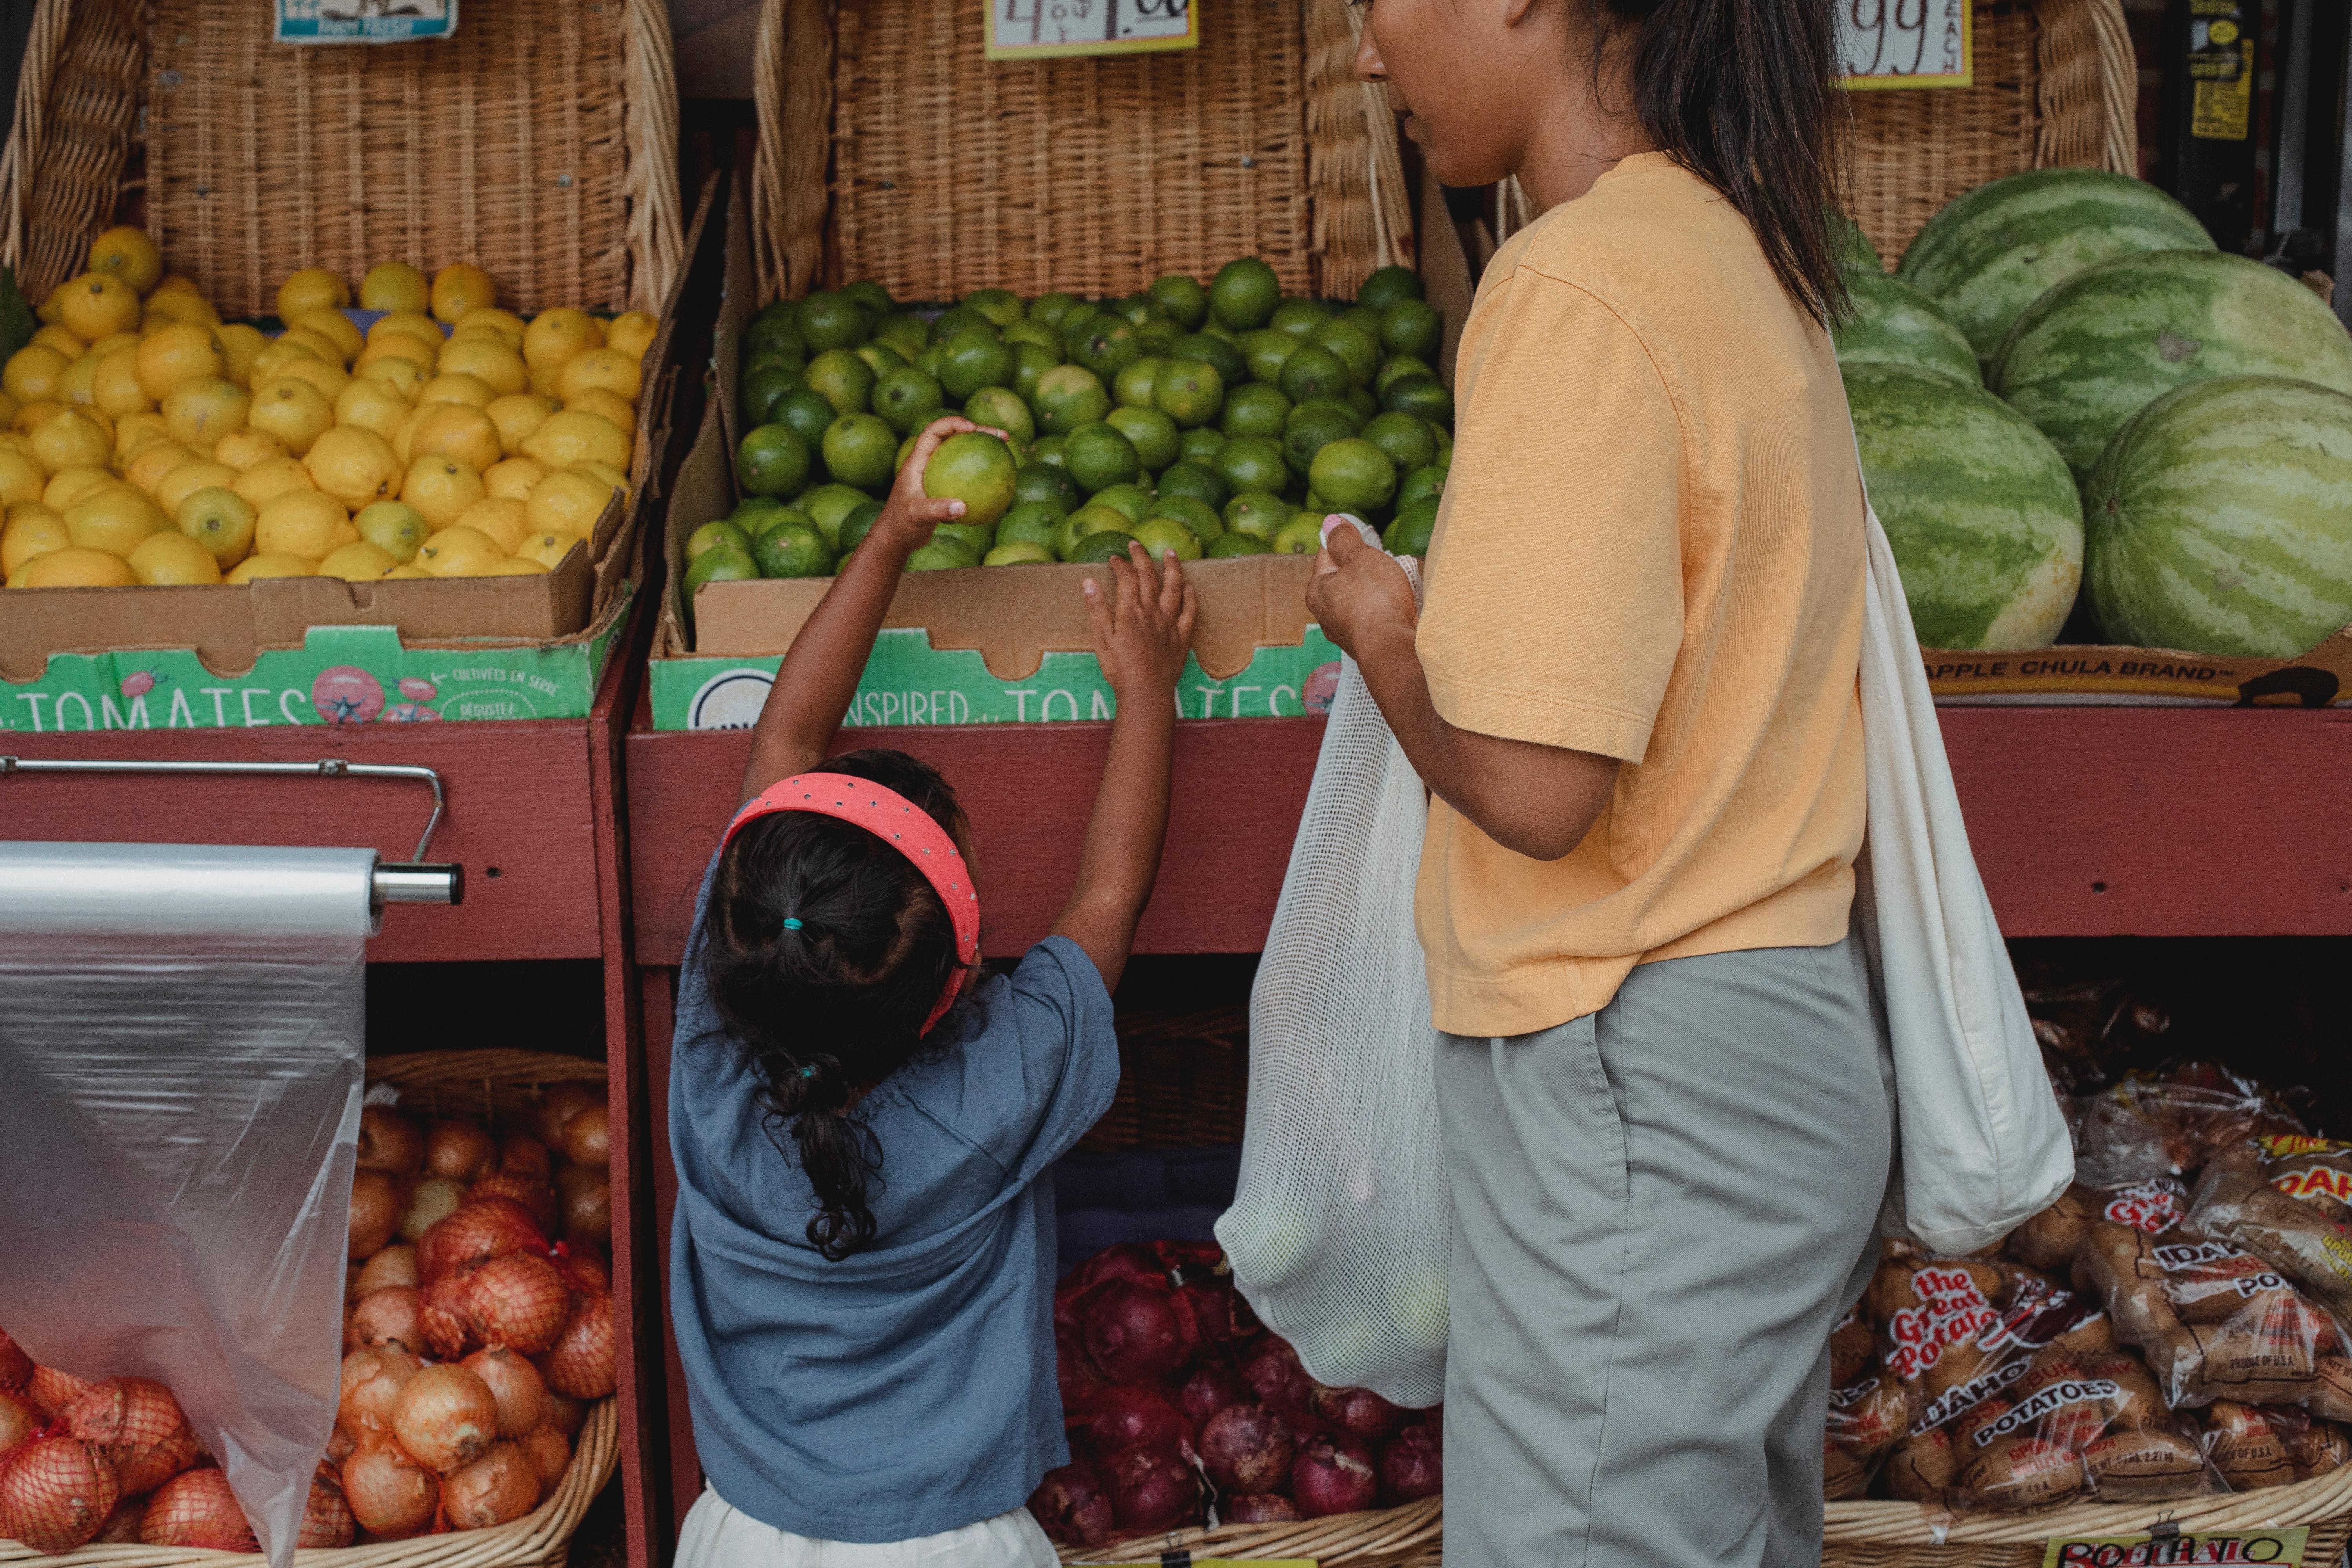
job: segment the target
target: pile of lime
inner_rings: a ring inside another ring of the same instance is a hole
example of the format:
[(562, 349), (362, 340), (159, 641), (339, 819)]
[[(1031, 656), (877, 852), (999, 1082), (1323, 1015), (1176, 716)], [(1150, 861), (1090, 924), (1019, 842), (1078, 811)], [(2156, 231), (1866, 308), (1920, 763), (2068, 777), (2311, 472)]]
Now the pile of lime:
[(1381, 526), (1390, 550), (1425, 553), (1451, 455), (1452, 396), (1434, 372), (1444, 325), (1411, 268), (1380, 268), (1349, 302), (1283, 295), (1274, 268), (1255, 257), (1228, 262), (1209, 284), (1171, 274), (1123, 299), (1088, 302), (1057, 291), (1027, 301), (1004, 289), (982, 289), (943, 309), (905, 307), (871, 281), (766, 306), (745, 331), (738, 397), (743, 435), (735, 458), (741, 503), (688, 539), (688, 588), (726, 578), (828, 575), (870, 528), (922, 427), (954, 412), (1005, 436), (961, 435), (940, 446), (923, 473), (925, 493), (963, 499), (968, 511), (909, 559), (908, 570), (1107, 559), (1139, 540), (1156, 554), (1189, 559), (1318, 550), (1323, 516), (1346, 510)]

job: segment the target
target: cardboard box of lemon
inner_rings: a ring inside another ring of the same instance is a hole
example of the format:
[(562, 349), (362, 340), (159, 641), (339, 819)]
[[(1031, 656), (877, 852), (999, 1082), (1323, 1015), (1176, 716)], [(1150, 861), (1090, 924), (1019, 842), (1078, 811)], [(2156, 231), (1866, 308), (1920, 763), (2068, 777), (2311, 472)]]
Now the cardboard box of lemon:
[[(427, 275), (401, 260), (373, 266), (357, 288), (322, 269), (296, 272), (278, 290), (278, 330), (228, 321), (134, 229), (114, 228), (92, 244), (89, 268), (41, 302), (38, 330), (0, 368), (0, 679), (15, 689), (49, 682), (51, 728), (108, 714), (83, 686), (121, 696), (156, 670), (80, 669), (70, 657), (130, 647), (190, 655), (186, 681), (251, 668), (267, 649), (387, 650), (463, 638), (533, 646), (585, 639), (599, 658), (623, 583), (613, 561), (640, 468), (639, 415), (657, 321), (636, 311), (605, 321), (574, 309), (546, 309), (529, 320), (498, 307), (495, 280), (463, 262)], [(482, 712), (450, 703), (422, 717), (543, 715), (552, 675), (517, 668)], [(1, 689), (0, 727), (43, 728), (38, 692)], [(273, 700), (267, 722), (317, 721)]]

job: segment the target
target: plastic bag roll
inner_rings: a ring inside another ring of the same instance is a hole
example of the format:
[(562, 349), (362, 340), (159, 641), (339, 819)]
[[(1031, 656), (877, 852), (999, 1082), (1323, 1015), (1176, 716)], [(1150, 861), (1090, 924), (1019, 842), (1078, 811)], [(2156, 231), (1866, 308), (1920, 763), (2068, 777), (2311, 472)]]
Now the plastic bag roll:
[(360, 849), (0, 843), (0, 1322), (37, 1360), (84, 1377), (144, 1376), (168, 1384), (226, 1473), (274, 1565), (290, 1563), (310, 1479), (330, 1436), (337, 1404), (348, 1214), (362, 1086), (364, 967), (374, 852)]

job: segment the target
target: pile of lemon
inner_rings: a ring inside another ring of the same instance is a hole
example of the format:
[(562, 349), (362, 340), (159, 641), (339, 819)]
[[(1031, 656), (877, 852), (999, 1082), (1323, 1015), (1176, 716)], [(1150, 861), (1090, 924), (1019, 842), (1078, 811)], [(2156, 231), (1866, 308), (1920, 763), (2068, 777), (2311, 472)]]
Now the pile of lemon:
[(37, 311), (45, 325), (0, 368), (0, 577), (9, 588), (241, 584), (265, 577), (320, 575), (358, 579), (542, 574), (586, 541), (615, 492), (625, 498), (653, 317), (635, 311), (605, 321), (576, 309), (549, 308), (528, 319), (498, 307), (494, 280), (475, 265), (451, 264), (431, 278), (398, 260), (373, 266), (358, 290), (361, 310), (383, 312), (363, 334), (345, 310), (352, 300), (343, 279), (320, 268), (295, 272), (278, 289), (279, 335), (222, 319), (188, 278), (164, 274), (157, 246), (139, 229), (114, 228), (92, 244), (89, 271), (57, 288)]

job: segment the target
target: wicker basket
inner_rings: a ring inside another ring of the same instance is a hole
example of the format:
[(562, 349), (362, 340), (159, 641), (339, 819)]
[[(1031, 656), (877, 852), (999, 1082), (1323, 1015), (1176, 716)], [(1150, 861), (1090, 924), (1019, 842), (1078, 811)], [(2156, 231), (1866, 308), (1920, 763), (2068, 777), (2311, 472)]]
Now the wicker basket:
[[(0, 252), (34, 300), (82, 268), (89, 242), (143, 189), (143, 223), (173, 268), (191, 275), (226, 316), (268, 314), (278, 283), (296, 268), (320, 265), (354, 279), (377, 260), (404, 258), (428, 268), (463, 258), (487, 268), (512, 308), (659, 309), (684, 253), (677, 164), (677, 100), (668, 23), (661, 0), (512, 0), (464, 7), (457, 37), (444, 43), (290, 47), (270, 41), (271, 5), (253, 0), (38, 0), (23, 63), (13, 129), (0, 168)], [(126, 175), (143, 148), (143, 180)]]
[(1242, 1141), (1246, 1099), (1248, 1062), (1246, 1005), (1202, 1012), (1123, 1016), (1118, 1022), (1121, 1077), (1112, 1106), (1076, 1146), (1084, 1152), (1236, 1144)]
[(436, 1117), (466, 1117), (491, 1124), (511, 1124), (529, 1117), (540, 1090), (555, 1083), (574, 1082), (603, 1084), (608, 1081), (607, 1065), (600, 1060), (552, 1053), (493, 1048), (474, 1050), (432, 1050), (367, 1058), (366, 1081), (390, 1085), (398, 1090), (401, 1107)]
[(903, 299), (950, 299), (976, 287), (1122, 295), (1171, 270), (1203, 277), (1239, 254), (1264, 256), (1290, 291), (1349, 293), (1375, 266), (1412, 256), (1411, 215), (1387, 107), (1351, 79), (1354, 26), (1343, 0), (1234, 0), (1208, 16), (1198, 48), (1165, 54), (1019, 62), (983, 62), (980, 6), (920, 0), (764, 0), (754, 68), (759, 123), (752, 210), (762, 298), (799, 297), (822, 281), (872, 278)]
[(1976, 0), (1973, 44), (1975, 86), (1965, 89), (1857, 91), (1850, 94), (1856, 142), (1849, 210), (1890, 265), (1931, 215), (1961, 193), (1992, 179), (2034, 167), (2069, 165), (2138, 174), (2135, 108), (2137, 70), (2119, 0)]
[(1234, 1559), (1310, 1559), (1324, 1568), (1439, 1568), (1442, 1529), (1442, 1499), (1433, 1498), (1394, 1509), (1340, 1515), (1306, 1521), (1185, 1530), (1091, 1547), (1062, 1547), (1059, 1553), (1064, 1563), (1137, 1563), (1153, 1561), (1172, 1551)]
[(2333, 1568), (2352, 1534), (2352, 1468), (2297, 1485), (2209, 1498), (2136, 1504), (2078, 1504), (2026, 1515), (1956, 1515), (1918, 1504), (1894, 1502), (1834, 1502), (1827, 1505), (1823, 1568), (2040, 1568), (2050, 1538), (2146, 1534), (2160, 1523), (2190, 1536), (2213, 1531), (2311, 1527), (2304, 1562), (2315, 1568)]

